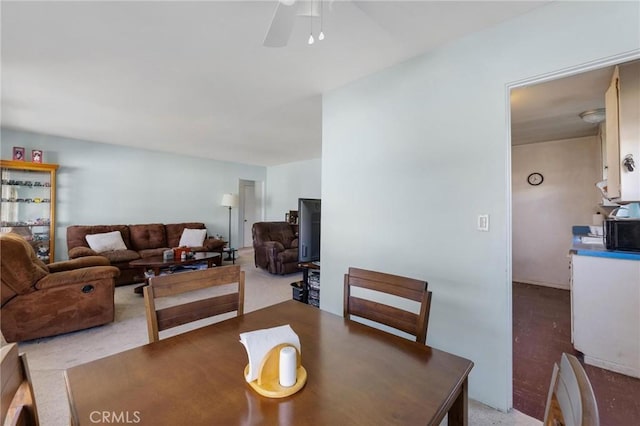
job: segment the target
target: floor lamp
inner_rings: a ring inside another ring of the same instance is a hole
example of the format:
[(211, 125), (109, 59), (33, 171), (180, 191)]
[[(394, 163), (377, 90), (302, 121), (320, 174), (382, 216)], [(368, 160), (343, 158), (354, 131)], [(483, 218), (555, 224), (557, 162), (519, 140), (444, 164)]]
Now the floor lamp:
[(228, 193), (223, 195), (221, 206), (228, 207), (229, 213), (229, 231), (228, 235), (229, 241), (228, 241), (230, 249), (232, 247), (231, 240), (231, 212), (232, 208), (238, 206), (238, 198), (236, 194)]

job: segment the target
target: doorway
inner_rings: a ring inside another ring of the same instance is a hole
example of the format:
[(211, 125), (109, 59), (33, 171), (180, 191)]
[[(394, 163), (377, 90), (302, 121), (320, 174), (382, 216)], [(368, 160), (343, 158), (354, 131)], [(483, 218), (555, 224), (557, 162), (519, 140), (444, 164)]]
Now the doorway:
[(252, 227), (254, 223), (263, 220), (263, 181), (258, 181), (246, 180), (240, 179), (239, 184), (239, 203), (238, 228), (239, 232), (238, 247), (252, 247)]
[[(568, 258), (572, 235), (572, 225), (590, 225), (602, 199), (594, 184), (603, 179), (602, 132), (597, 124), (581, 133), (551, 133), (566, 124), (569, 117), (578, 126), (580, 113), (592, 109), (604, 108), (604, 94), (609, 84), (614, 65), (630, 61), (633, 57), (622, 58), (618, 57), (509, 85), (510, 137), (509, 155), (511, 167), (509, 175), (511, 267), (512, 290), (513, 360), (513, 407), (538, 419), (542, 418), (553, 363), (558, 361), (562, 352), (574, 353), (571, 341), (570, 271)], [(551, 92), (556, 99), (547, 99), (541, 111), (523, 110), (518, 103), (539, 101), (540, 90)], [(594, 387), (603, 388), (598, 379), (599, 372), (590, 371)], [(592, 88), (599, 91), (598, 101), (583, 95)], [(608, 404), (611, 395), (600, 394), (599, 399)], [(566, 108), (573, 98), (573, 110)], [(527, 179), (537, 174), (540, 179)], [(581, 82), (588, 82), (586, 86), (580, 86)]]
[(604, 122), (585, 122), (580, 115), (588, 111), (604, 110), (606, 92), (610, 84), (614, 67), (608, 66), (511, 90), (511, 122), (512, 262), (513, 281), (569, 290), (568, 250), (572, 237), (572, 225), (590, 225), (602, 202), (602, 197), (595, 185), (603, 179), (603, 162), (602, 153)]

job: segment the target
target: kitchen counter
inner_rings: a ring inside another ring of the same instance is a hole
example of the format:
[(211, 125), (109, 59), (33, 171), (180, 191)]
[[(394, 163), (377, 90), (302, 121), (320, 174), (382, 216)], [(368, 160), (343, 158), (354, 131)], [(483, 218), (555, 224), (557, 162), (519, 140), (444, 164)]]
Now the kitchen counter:
[(582, 244), (580, 237), (587, 234), (589, 227), (574, 227), (574, 237), (571, 249), (571, 297), (572, 341), (575, 349), (583, 353), (585, 363), (634, 377), (640, 377), (640, 253), (632, 252), (606, 250), (603, 244)]
[(621, 251), (609, 250), (605, 249), (604, 242), (601, 244), (586, 244), (581, 242), (580, 237), (588, 235), (589, 227), (587, 226), (573, 226), (573, 236), (572, 245), (570, 249), (570, 254), (598, 257), (629, 260), (640, 261), (640, 252)]

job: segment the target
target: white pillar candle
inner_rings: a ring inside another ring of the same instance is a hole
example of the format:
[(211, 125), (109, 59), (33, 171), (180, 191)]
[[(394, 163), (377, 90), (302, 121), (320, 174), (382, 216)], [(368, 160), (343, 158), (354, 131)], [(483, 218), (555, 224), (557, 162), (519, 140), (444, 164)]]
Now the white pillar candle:
[(296, 375), (297, 371), (297, 356), (296, 349), (290, 345), (280, 350), (279, 363), (279, 382), (282, 387), (290, 387), (294, 385), (297, 379)]

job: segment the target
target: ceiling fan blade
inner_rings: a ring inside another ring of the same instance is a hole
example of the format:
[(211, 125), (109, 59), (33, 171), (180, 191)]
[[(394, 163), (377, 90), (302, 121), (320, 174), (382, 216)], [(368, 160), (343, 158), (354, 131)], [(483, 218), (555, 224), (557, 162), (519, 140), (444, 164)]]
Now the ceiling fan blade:
[(292, 32), (297, 12), (299, 7), (300, 2), (295, 2), (288, 5), (280, 1), (279, 1), (276, 8), (271, 24), (264, 40), (263, 45), (267, 47), (282, 47), (286, 46)]

